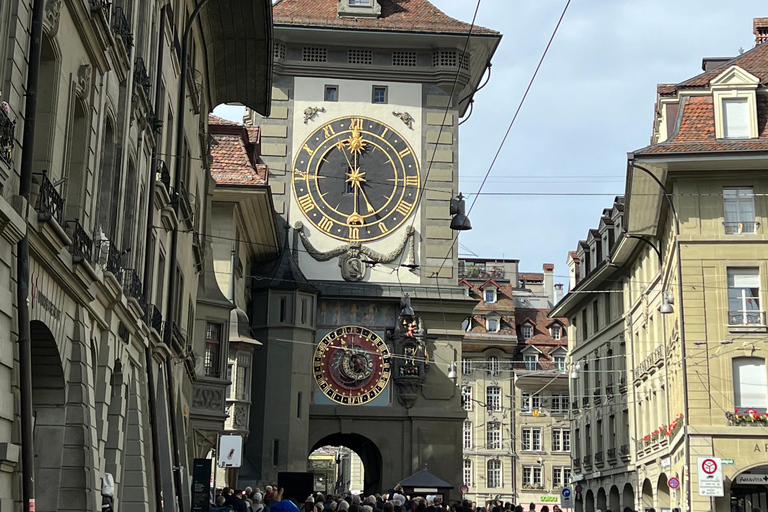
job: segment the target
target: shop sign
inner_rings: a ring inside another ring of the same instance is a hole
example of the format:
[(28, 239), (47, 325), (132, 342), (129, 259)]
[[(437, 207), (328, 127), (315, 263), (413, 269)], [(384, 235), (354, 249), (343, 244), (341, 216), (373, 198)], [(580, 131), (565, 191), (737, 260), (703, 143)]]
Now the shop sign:
[(556, 496), (550, 496), (546, 495), (544, 496), (540, 496), (540, 501), (543, 502), (556, 502), (558, 501), (558, 497)]
[(720, 458), (716, 457), (698, 457), (698, 484), (700, 496), (719, 497), (724, 497), (723, 485), (722, 463)]
[(741, 474), (736, 477), (735, 482), (736, 484), (759, 485), (768, 485), (768, 474)]

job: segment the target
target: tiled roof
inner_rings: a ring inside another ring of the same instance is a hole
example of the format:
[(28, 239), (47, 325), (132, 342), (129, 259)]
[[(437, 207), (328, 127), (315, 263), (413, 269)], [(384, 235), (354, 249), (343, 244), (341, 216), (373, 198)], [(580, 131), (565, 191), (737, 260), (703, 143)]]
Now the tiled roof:
[[(285, 25), (339, 28), (350, 28), (374, 30), (464, 34), (468, 33), (471, 25), (457, 20), (445, 14), (426, 0), (378, 0), (381, 5), (381, 17), (375, 18), (339, 17), (337, 9), (339, 0), (280, 0), (272, 6), (274, 26)], [(498, 35), (497, 31), (474, 25), (472, 34), (483, 34)]]
[[(758, 139), (716, 139), (713, 97), (708, 95), (687, 97), (682, 100), (683, 108), (680, 125), (676, 133), (667, 141), (635, 151), (635, 154), (684, 153), (695, 152), (732, 152), (755, 151), (768, 151), (768, 96), (758, 93), (757, 97)], [(768, 44), (762, 46), (768, 48)]]
[(217, 184), (224, 185), (263, 185), (267, 183), (268, 169), (265, 165), (252, 162), (253, 145), (258, 143), (260, 133), (258, 128), (246, 128), (239, 124), (213, 116), (209, 114), (209, 130), (215, 141), (211, 148), (212, 161), (211, 173)]
[(519, 279), (521, 280), (525, 279), (527, 281), (543, 281), (544, 277), (543, 273), (532, 273), (520, 272), (518, 275)]
[(702, 73), (677, 85), (677, 88), (687, 88), (704, 87), (708, 86), (711, 80), (722, 74), (724, 70), (733, 65), (736, 65), (759, 78), (762, 85), (768, 84), (768, 44), (762, 44), (732, 59), (719, 68)]
[[(522, 326), (527, 321), (534, 324), (534, 334), (532, 338), (524, 341), (525, 345), (533, 345), (547, 354), (559, 346), (567, 347), (567, 341), (566, 332), (562, 332), (561, 340), (555, 340), (550, 336), (549, 327), (552, 321), (548, 316), (549, 309), (540, 309), (518, 308), (515, 312), (515, 318), (518, 326)], [(564, 326), (568, 325), (566, 318), (556, 318)], [(518, 333), (518, 339), (523, 340), (522, 333)], [(546, 346), (550, 347), (547, 350)]]
[(673, 84), (657, 84), (657, 92), (659, 96), (674, 96), (677, 92), (677, 87)]

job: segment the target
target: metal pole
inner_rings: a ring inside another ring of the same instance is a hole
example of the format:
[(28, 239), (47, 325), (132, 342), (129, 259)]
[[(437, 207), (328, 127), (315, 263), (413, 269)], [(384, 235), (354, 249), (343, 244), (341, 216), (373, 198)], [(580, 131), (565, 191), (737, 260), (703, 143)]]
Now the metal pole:
[[(180, 193), (182, 165), (182, 158), (186, 159), (186, 155), (180, 154), (184, 137), (186, 90), (186, 76), (188, 72), (188, 40), (191, 33), (191, 29), (201, 10), (210, 0), (202, 0), (197, 5), (186, 22), (181, 42), (181, 72), (179, 78), (179, 86), (177, 107), (176, 142), (175, 148), (176, 154), (174, 184), (174, 196)], [(173, 451), (173, 467), (175, 493), (179, 508), (183, 506), (183, 491), (181, 477), (181, 468), (178, 433), (176, 428), (173, 369), (172, 358), (167, 356), (167, 381), (170, 411), (171, 435)], [(171, 235), (171, 241), (170, 260), (172, 267), (169, 272), (168, 283), (168, 294), (166, 312), (166, 329), (172, 328), (174, 320), (176, 279), (176, 264), (178, 253), (178, 228), (173, 228)], [(172, 207), (178, 218), (179, 202), (176, 196), (172, 201)]]
[(34, 475), (34, 452), (32, 378), (32, 357), (30, 315), (28, 298), (29, 294), (29, 244), (28, 231), (29, 202), (32, 178), (39, 78), (44, 10), (45, 0), (34, 0), (32, 8), (32, 17), (29, 52), (29, 58), (20, 171), (19, 194), (24, 200), (22, 206), (26, 210), (22, 213), (26, 227), (24, 235), (17, 245), (17, 290), (20, 398), (22, 482), (22, 511), (27, 512), (35, 511)]
[(636, 164), (630, 156), (630, 164), (632, 169), (639, 169), (648, 175), (659, 185), (668, 204), (673, 217), (673, 225), (675, 237), (675, 249), (677, 280), (678, 304), (679, 334), (681, 346), (681, 358), (683, 397), (683, 419), (685, 463), (686, 468), (684, 477), (685, 483), (685, 509), (689, 511), (691, 498), (690, 481), (690, 445), (688, 415), (689, 406), (688, 401), (687, 361), (685, 335), (683, 286), (682, 281), (682, 270), (680, 240), (680, 229), (679, 218), (669, 193), (664, 184), (649, 170)]

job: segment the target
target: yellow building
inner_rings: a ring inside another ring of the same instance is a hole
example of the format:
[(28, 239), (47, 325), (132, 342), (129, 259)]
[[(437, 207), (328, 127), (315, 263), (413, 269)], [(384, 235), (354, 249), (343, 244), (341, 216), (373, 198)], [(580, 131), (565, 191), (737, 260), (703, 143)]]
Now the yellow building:
[[(703, 73), (679, 84), (659, 86), (652, 145), (629, 154), (625, 216), (627, 233), (650, 242), (619, 255), (630, 274), (625, 288), (626, 331), (633, 353), (627, 363), (631, 370), (638, 479), (638, 508), (738, 511), (765, 510), (768, 503), (767, 487), (753, 484), (767, 474), (768, 387), (765, 309), (762, 296), (768, 282), (768, 246), (764, 227), (768, 219), (768, 180), (764, 169), (768, 168), (768, 97), (767, 46), (768, 18), (754, 20), (758, 46), (734, 59), (703, 59)], [(722, 493), (716, 481), (720, 471), (723, 479)], [(681, 482), (675, 490), (673, 477)], [(703, 462), (711, 457), (717, 464)]]

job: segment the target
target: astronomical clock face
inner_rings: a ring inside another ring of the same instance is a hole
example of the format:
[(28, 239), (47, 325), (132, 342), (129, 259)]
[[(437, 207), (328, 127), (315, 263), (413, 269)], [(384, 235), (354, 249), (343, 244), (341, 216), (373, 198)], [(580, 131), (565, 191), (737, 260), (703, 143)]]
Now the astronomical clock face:
[(345, 117), (327, 123), (310, 135), (298, 151), (294, 164), (292, 181), (294, 194), (298, 205), (310, 223), (326, 235), (345, 241), (371, 241), (385, 236), (404, 223), (414, 211), (420, 190), (420, 177), (417, 159), (410, 145), (393, 128), (372, 119), (361, 117)]
[(344, 326), (331, 331), (318, 344), (313, 359), (313, 373), (317, 384), (323, 394), (333, 401), (343, 405), (362, 405), (372, 400), (384, 391), (391, 376), (391, 354), (385, 342), (375, 333), (368, 329), (358, 326)]

